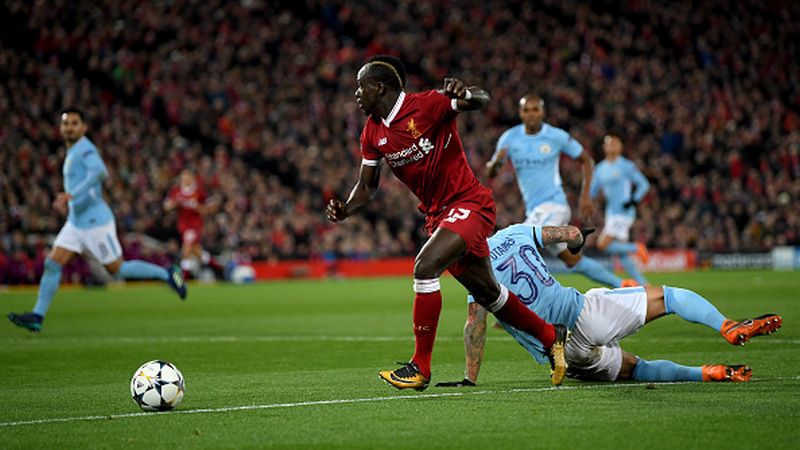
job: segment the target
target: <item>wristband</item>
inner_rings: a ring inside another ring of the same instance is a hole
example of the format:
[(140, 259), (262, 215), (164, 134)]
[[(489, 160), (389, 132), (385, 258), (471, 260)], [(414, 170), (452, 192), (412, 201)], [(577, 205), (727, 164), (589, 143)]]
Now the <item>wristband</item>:
[(536, 244), (541, 247), (544, 248), (542, 233), (542, 227), (540, 226), (534, 226), (533, 229), (534, 239)]

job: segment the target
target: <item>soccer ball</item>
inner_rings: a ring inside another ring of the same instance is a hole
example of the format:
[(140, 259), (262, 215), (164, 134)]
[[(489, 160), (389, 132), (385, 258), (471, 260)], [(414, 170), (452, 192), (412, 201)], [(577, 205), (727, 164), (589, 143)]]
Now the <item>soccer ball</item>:
[(130, 388), (132, 398), (141, 409), (147, 411), (168, 411), (178, 406), (184, 395), (184, 379), (180, 371), (171, 363), (160, 360), (153, 360), (144, 364), (137, 369), (132, 378)]
[(255, 271), (253, 267), (249, 265), (238, 265), (233, 268), (230, 276), (232, 281), (236, 284), (244, 284), (253, 282), (255, 279)]

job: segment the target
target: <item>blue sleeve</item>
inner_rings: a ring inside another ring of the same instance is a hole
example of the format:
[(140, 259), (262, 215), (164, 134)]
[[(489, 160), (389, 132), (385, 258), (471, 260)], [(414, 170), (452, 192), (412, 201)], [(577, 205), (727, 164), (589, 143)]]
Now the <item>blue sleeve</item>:
[(635, 186), (635, 189), (632, 195), (633, 198), (636, 202), (640, 202), (644, 197), (650, 188), (650, 184), (646, 177), (641, 173), (635, 165), (631, 162), (630, 164), (629, 175), (632, 181)]
[(577, 159), (583, 152), (583, 147), (581, 143), (576, 140), (570, 135), (564, 131), (559, 129), (559, 134), (563, 134), (563, 138), (564, 140), (561, 149), (562, 152), (566, 154), (573, 159)]
[(494, 158), (497, 153), (504, 147), (509, 147), (510, 151), (510, 143), (511, 139), (512, 129), (508, 129), (501, 135), (497, 142), (495, 151), (492, 157)]
[(543, 242), (542, 231), (542, 226), (534, 226), (533, 229), (533, 236), (535, 244), (539, 247), (544, 248), (545, 246)]
[(82, 212), (86, 207), (90, 205), (93, 199), (87, 190), (79, 195), (72, 197), (70, 201), (72, 207), (75, 212)]
[(590, 186), (590, 196), (592, 199), (596, 198), (598, 194), (600, 189), (600, 185), (598, 179), (600, 167), (599, 165), (595, 167), (592, 179)]
[(92, 149), (88, 149), (82, 152), (81, 161), (84, 164), (86, 171), (84, 178), (75, 186), (69, 194), (76, 198), (87, 192), (95, 182), (106, 180), (108, 173), (107, 168), (96, 150)]

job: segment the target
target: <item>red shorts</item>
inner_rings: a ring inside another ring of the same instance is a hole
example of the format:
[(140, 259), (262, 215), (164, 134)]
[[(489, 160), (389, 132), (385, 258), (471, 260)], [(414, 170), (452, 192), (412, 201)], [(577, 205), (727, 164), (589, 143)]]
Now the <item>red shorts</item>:
[(453, 276), (459, 276), (467, 267), (490, 254), (487, 240), (494, 231), (496, 216), (495, 203), (490, 194), (476, 199), (449, 204), (443, 212), (436, 216), (426, 216), (426, 228), (430, 235), (438, 228), (444, 228), (455, 232), (465, 241), (467, 248), (464, 256), (450, 265), (447, 269)]
[(187, 246), (195, 244), (200, 242), (201, 232), (202, 234), (202, 228), (194, 227), (180, 227), (179, 231), (181, 235), (183, 245)]

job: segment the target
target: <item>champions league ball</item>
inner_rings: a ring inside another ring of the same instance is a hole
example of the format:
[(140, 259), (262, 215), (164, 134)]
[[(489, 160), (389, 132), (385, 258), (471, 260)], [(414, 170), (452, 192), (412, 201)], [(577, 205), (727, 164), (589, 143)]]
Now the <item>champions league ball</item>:
[(255, 279), (255, 271), (253, 267), (248, 265), (237, 265), (232, 269), (230, 276), (232, 282), (236, 284), (244, 284), (253, 282)]
[(168, 411), (178, 406), (184, 395), (184, 379), (180, 371), (171, 363), (160, 360), (156, 360), (145, 363), (137, 369), (132, 378), (130, 388), (132, 398), (143, 411)]

